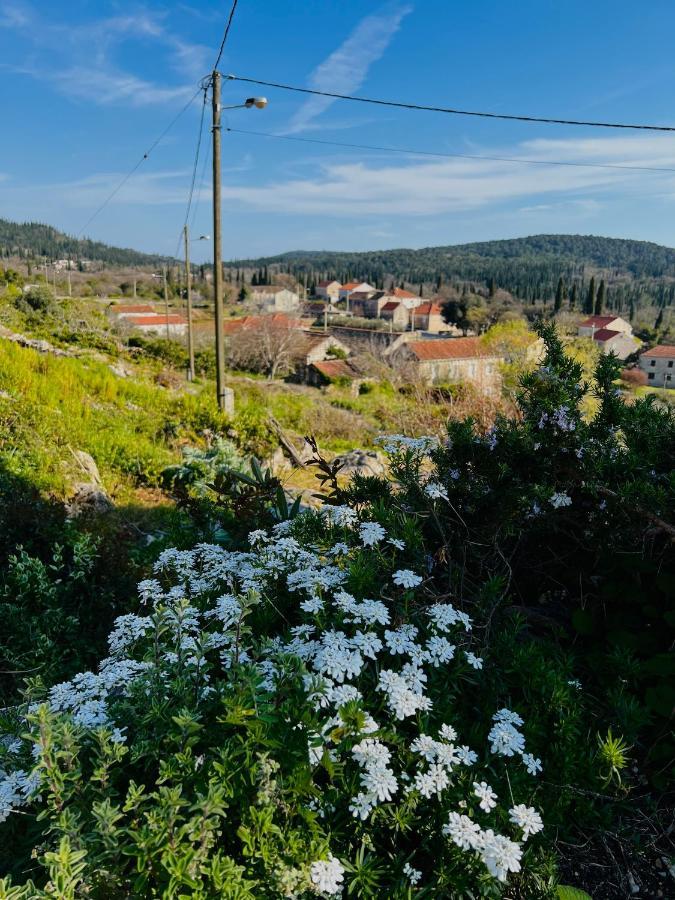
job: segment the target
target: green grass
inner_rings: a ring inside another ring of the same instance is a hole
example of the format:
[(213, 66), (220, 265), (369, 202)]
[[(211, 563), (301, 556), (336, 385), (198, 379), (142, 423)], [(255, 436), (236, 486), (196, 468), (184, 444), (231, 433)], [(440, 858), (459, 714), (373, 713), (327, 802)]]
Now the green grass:
[(139, 485), (156, 485), (162, 469), (178, 457), (180, 443), (197, 442), (202, 429), (222, 427), (224, 423), (206, 389), (194, 394), (167, 389), (140, 379), (115, 376), (106, 363), (88, 359), (61, 358), (19, 347), (6, 341), (0, 341), (0, 450), (10, 471), (27, 478), (41, 490), (63, 495), (79, 474), (71, 450), (85, 450), (95, 459), (107, 488), (113, 493)]

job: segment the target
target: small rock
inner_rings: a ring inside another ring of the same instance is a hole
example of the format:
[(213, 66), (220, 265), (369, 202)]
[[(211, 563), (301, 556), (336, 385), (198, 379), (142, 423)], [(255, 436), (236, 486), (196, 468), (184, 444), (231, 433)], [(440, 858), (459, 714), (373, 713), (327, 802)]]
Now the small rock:
[(66, 505), (67, 513), (69, 519), (76, 518), (85, 513), (91, 513), (100, 514), (108, 512), (113, 508), (113, 504), (104, 489), (95, 484), (89, 483), (80, 483), (75, 486), (75, 492)]
[(385, 474), (386, 469), (382, 458), (376, 451), (365, 451), (357, 449), (342, 454), (335, 459), (341, 462), (340, 475), (350, 475), (358, 473), (362, 475), (378, 476)]
[(75, 459), (83, 471), (89, 478), (89, 482), (99, 487), (102, 487), (102, 481), (95, 461), (89, 453), (79, 450), (72, 451)]

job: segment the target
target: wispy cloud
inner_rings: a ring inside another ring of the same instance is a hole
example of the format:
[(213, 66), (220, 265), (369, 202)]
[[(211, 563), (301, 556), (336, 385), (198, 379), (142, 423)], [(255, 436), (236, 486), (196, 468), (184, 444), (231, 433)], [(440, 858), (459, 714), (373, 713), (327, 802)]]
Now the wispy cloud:
[[(5, 69), (37, 78), (44, 76), (43, 53), (49, 51), (51, 74), (48, 82), (69, 97), (105, 105), (120, 103), (143, 106), (165, 103), (189, 95), (197, 78), (206, 71), (208, 48), (202, 45), (189, 43), (172, 32), (166, 25), (164, 15), (145, 11), (113, 16), (75, 24), (47, 20), (44, 13), (38, 13), (28, 5), (9, 2), (0, 2), (0, 27), (13, 30), (17, 34), (16, 51), (19, 56), (19, 62), (6, 58), (1, 65)], [(145, 44), (149, 42), (164, 50), (167, 65), (179, 75), (182, 83), (173, 86), (153, 82), (123, 68), (115, 60), (115, 52), (127, 44)], [(86, 58), (89, 66), (73, 65), (72, 60)]]
[(243, 207), (272, 212), (358, 218), (362, 216), (429, 216), (498, 207), (509, 202), (525, 203), (532, 208), (532, 199), (548, 204), (551, 197), (575, 202), (579, 211), (589, 212), (600, 194), (617, 199), (642, 190), (646, 182), (659, 190), (664, 200), (675, 200), (675, 175), (545, 164), (555, 159), (581, 163), (607, 160), (618, 164), (675, 167), (675, 137), (654, 137), (549, 140), (529, 141), (514, 147), (485, 149), (485, 155), (518, 156), (540, 160), (543, 165), (460, 159), (431, 161), (415, 158), (390, 164), (355, 162), (336, 162), (320, 165), (314, 177), (297, 178), (255, 186), (229, 186), (223, 191), (229, 200)]
[[(311, 89), (341, 93), (351, 93), (358, 89), (363, 83), (371, 66), (382, 57), (405, 16), (413, 10), (411, 6), (389, 4), (363, 19), (341, 45), (311, 73), (308, 85)], [(329, 108), (336, 101), (327, 97), (313, 96), (308, 99), (294, 115), (287, 129), (288, 133), (300, 132), (308, 128), (314, 119)]]

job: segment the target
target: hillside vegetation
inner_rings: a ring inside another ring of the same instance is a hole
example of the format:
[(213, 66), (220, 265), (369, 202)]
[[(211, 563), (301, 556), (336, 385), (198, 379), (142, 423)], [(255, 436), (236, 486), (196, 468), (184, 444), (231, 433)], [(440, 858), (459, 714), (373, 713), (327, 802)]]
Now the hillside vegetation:
[(0, 218), (0, 258), (11, 258), (18, 257), (25, 260), (45, 258), (49, 260), (70, 259), (74, 261), (89, 260), (116, 266), (155, 266), (162, 261), (169, 262), (169, 258), (158, 255), (145, 254), (131, 249), (113, 247), (102, 242), (88, 239), (79, 239), (66, 234), (51, 226), (36, 222), (19, 223)]
[(620, 292), (623, 305), (651, 302), (659, 306), (673, 301), (675, 274), (675, 250), (648, 242), (579, 235), (538, 235), (515, 239), (425, 248), (417, 250), (401, 249), (361, 252), (297, 251), (259, 259), (234, 261), (228, 264), (231, 268), (256, 269), (267, 266), (270, 272), (287, 272), (313, 282), (325, 278), (336, 278), (341, 281), (368, 280), (375, 285), (391, 281), (439, 289), (445, 284), (471, 283), (504, 290), (523, 301), (538, 300), (549, 301), (554, 298), (559, 279), (562, 278), (568, 290), (576, 283), (581, 294), (592, 274), (601, 275)]

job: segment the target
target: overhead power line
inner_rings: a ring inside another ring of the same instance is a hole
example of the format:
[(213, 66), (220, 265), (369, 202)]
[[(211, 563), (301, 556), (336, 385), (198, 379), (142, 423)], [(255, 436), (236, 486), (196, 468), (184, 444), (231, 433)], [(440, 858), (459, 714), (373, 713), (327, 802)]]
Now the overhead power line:
[(444, 153), (432, 151), (398, 147), (360, 144), (320, 139), (304, 138), (280, 134), (232, 128), (228, 127), (224, 130), (232, 133), (270, 138), (288, 141), (370, 151), (441, 158), (476, 160), (490, 161), (548, 166), (557, 166), (641, 171), (657, 173), (668, 173), (675, 174), (675, 168), (644, 166), (625, 164), (599, 163), (552, 160), (539, 160), (527, 158), (464, 154), (458, 153)]
[(222, 57), (229, 34), (236, 9), (238, 4), (238, 0), (233, 0), (232, 6), (230, 12), (216, 61), (213, 67), (213, 71), (217, 69)]
[(207, 97), (207, 88), (203, 86), (203, 100), (199, 125), (198, 130), (198, 135), (192, 173), (191, 181), (186, 209), (185, 217), (178, 240), (177, 248), (175, 256), (178, 258), (180, 250), (180, 244), (183, 234), (183, 228), (187, 225), (189, 220), (195, 188), (203, 135)]
[(182, 116), (189, 108), (203, 88), (201, 86), (190, 99), (169, 123), (166, 127), (156, 139), (148, 148), (125, 176), (121, 180), (112, 191), (90, 217), (77, 234), (79, 240), (89, 226), (107, 206), (146, 160)]
[(662, 132), (675, 132), (675, 126), (606, 122), (600, 121), (567, 119), (555, 117), (542, 117), (469, 110), (447, 107), (434, 106), (398, 101), (393, 101), (324, 91), (230, 74), (225, 76), (229, 79), (289, 91), (381, 106), (454, 115), (535, 123), (593, 127), (599, 128), (639, 130)]

